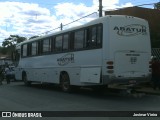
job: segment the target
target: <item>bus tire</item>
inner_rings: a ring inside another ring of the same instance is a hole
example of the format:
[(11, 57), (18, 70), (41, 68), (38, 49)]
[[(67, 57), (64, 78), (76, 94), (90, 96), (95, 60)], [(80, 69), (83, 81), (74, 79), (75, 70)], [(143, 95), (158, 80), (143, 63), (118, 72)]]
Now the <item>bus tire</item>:
[(66, 72), (62, 72), (60, 75), (60, 86), (62, 90), (62, 91), (66, 92), (70, 92), (71, 90), (71, 88), (69, 76)]
[(30, 86), (31, 85), (31, 81), (28, 81), (27, 76), (25, 73), (22, 78), (24, 83), (26, 86)]

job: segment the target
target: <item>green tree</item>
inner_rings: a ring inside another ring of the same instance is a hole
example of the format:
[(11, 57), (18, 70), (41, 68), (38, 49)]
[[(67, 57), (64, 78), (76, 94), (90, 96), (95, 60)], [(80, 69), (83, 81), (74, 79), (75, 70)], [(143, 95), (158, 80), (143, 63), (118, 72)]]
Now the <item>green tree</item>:
[(15, 47), (16, 44), (22, 42), (26, 40), (26, 39), (27, 38), (16, 35), (10, 35), (10, 37), (5, 39), (2, 43), (2, 46), (5, 47), (9, 48), (10, 47)]
[(156, 9), (160, 10), (160, 2), (154, 4), (154, 9)]
[(2, 52), (0, 53), (7, 55), (5, 54), (10, 55), (11, 55), (15, 48), (16, 44), (17, 44), (26, 40), (26, 39), (27, 38), (16, 35), (10, 35), (9, 38), (4, 39), (4, 41), (2, 43), (3, 48), (2, 48), (0, 52)]
[(8, 51), (7, 52), (7, 48), (0, 46), (0, 55), (3, 54), (1, 55), (6, 55)]

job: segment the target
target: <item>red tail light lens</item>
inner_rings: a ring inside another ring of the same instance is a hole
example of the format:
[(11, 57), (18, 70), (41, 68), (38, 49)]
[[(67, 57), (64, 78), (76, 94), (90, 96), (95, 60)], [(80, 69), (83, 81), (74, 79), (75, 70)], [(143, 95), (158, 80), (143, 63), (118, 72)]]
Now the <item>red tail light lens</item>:
[(113, 65), (113, 61), (110, 61), (106, 62), (106, 64), (111, 65)]

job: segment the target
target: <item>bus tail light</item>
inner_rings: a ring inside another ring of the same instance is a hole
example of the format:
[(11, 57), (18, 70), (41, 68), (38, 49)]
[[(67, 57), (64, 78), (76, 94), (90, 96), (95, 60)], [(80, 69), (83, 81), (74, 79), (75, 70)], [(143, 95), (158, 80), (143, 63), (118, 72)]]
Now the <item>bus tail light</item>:
[(106, 64), (109, 65), (113, 65), (113, 61), (107, 61)]
[(152, 72), (152, 62), (150, 60), (149, 65), (149, 72)]
[(113, 61), (108, 61), (106, 62), (107, 66), (106, 68), (108, 69), (107, 73), (111, 74), (115, 72), (114, 71), (113, 68), (114, 70)]

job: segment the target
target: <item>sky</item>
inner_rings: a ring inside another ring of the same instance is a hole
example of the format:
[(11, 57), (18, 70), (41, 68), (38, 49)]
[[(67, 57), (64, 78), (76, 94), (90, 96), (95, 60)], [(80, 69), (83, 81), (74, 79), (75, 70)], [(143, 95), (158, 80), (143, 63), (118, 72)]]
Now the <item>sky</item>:
[[(11, 35), (17, 35), (29, 38), (36, 35), (40, 35), (49, 34), (48, 30), (52, 32), (49, 33), (55, 32), (60, 29), (54, 30), (52, 29), (59, 27), (61, 23), (64, 25), (69, 23), (73, 21), (88, 15), (91, 14), (91, 15), (67, 26), (64, 26), (63, 29), (65, 29), (79, 25), (84, 24), (94, 19), (98, 18), (98, 12), (99, 0), (0, 0), (0, 45), (1, 47), (3, 41)], [(120, 8), (133, 6), (137, 5), (155, 3), (160, 1), (160, 0), (106, 0), (102, 0), (103, 10), (104, 11), (110, 10), (114, 10)], [(146, 5), (142, 7), (153, 8), (153, 5)]]

